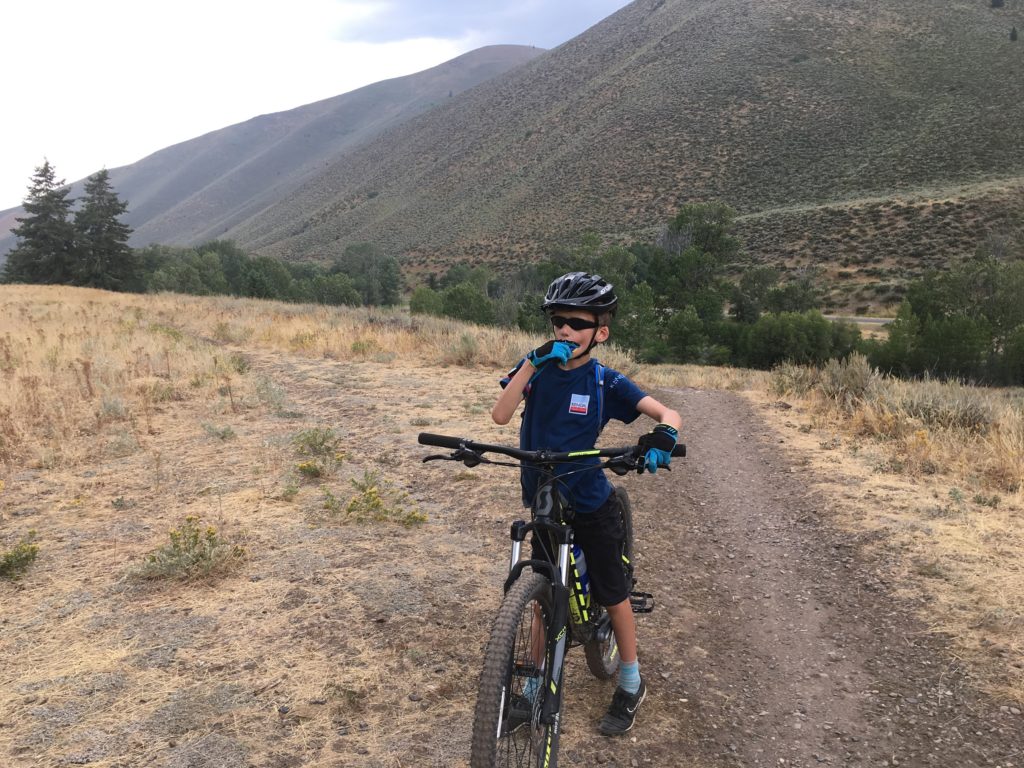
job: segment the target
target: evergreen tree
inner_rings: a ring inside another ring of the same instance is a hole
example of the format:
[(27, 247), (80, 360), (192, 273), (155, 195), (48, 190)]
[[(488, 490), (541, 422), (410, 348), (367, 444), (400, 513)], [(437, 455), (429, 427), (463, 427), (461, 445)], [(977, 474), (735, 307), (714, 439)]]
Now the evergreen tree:
[(76, 237), (77, 273), (75, 283), (80, 285), (111, 290), (137, 290), (139, 286), (139, 263), (135, 252), (126, 244), (132, 230), (118, 218), (127, 211), (127, 204), (121, 201), (110, 185), (108, 171), (103, 169), (88, 179), (85, 184), (85, 195), (81, 200), (81, 207), (74, 215), (74, 226)]
[(74, 282), (74, 230), (69, 218), (69, 210), (73, 201), (67, 199), (69, 189), (64, 186), (64, 180), (56, 180), (55, 171), (47, 159), (43, 165), (35, 169), (27, 199), (22, 203), (27, 216), (15, 218), (20, 223), (12, 232), (20, 241), (8, 255), (3, 277), (5, 282), (57, 284), (69, 284)]

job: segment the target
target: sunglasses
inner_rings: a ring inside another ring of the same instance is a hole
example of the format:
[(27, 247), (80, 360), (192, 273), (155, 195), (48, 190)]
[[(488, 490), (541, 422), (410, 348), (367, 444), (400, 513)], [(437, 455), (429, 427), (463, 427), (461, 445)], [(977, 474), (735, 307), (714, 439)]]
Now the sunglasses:
[(588, 329), (599, 328), (599, 323), (594, 321), (574, 317), (568, 318), (562, 316), (554, 315), (549, 318), (555, 328), (560, 329), (566, 325), (575, 331), (582, 331)]

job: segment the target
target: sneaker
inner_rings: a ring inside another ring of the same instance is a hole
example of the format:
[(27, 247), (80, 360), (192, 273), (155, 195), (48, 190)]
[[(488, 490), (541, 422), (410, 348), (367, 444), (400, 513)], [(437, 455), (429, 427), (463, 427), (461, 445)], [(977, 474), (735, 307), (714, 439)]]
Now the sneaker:
[(646, 683), (641, 675), (640, 687), (634, 695), (621, 688), (616, 689), (608, 712), (602, 719), (599, 725), (599, 730), (603, 735), (610, 736), (623, 734), (633, 727), (637, 710), (646, 696)]

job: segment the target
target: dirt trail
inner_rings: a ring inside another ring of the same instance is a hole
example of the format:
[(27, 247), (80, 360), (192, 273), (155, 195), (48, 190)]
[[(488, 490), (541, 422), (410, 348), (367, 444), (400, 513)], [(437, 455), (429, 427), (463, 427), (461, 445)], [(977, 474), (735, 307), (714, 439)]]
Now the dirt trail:
[[(253, 404), (235, 412), (193, 400), (156, 415), (143, 451), (64, 473), (25, 471), (6, 490), (11, 519), (30, 519), (46, 545), (44, 563), (15, 588), (1, 593), (0, 674), (0, 764), (35, 767), (87, 763), (108, 766), (428, 768), (466, 766), (476, 675), (506, 565), (508, 524), (519, 512), (515, 470), (419, 462), (429, 451), (414, 441), (419, 430), (514, 443), (516, 426), (496, 427), (487, 416), (497, 391), (495, 371), (317, 360), (243, 349), (256, 375), (269, 377), (285, 396), (279, 413)], [(893, 596), (884, 549), (836, 529), (812, 482), (749, 403), (733, 393), (674, 389), (655, 394), (682, 412), (690, 455), (670, 473), (623, 478), (635, 507), (641, 587), (655, 593), (657, 610), (640, 620), (641, 663), (651, 691), (632, 734), (614, 741), (598, 736), (595, 725), (611, 697), (612, 683), (593, 680), (579, 651), (570, 654), (561, 764), (587, 766), (1000, 766), (1023, 766), (1024, 720), (975, 692), (940, 640), (911, 618), (918, 606)], [(251, 557), (243, 573), (212, 585), (135, 588), (120, 582), (126, 559), (138, 561), (186, 511), (246, 528)], [(430, 520), (417, 528), (332, 522), (323, 511), (326, 488), (343, 500), (365, 471), (376, 471), (409, 495)], [(335, 428), (348, 455), (335, 476), (283, 498), (282, 490), (295, 479), (291, 436), (312, 426)], [(630, 443), (644, 426), (609, 426), (603, 444)], [(231, 443), (219, 442), (200, 427), (212, 419), (238, 433)], [(128, 513), (113, 510), (110, 499), (123, 496), (132, 504)], [(154, 473), (170, 478), (153, 487)]]

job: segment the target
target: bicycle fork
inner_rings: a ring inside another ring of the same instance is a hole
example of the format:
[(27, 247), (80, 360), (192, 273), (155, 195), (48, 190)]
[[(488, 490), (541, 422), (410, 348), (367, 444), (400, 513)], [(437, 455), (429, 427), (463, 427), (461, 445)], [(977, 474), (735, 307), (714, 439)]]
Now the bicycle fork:
[[(542, 681), (545, 686), (543, 702), (540, 714), (540, 721), (549, 725), (546, 742), (541, 747), (538, 763), (541, 768), (557, 768), (562, 692), (562, 680), (565, 658), (568, 647), (568, 628), (570, 591), (567, 585), (570, 552), (571, 546), (569, 542), (559, 542), (557, 578), (552, 581), (552, 616), (545, 643), (545, 665), (547, 672)], [(523, 565), (520, 561), (521, 547), (526, 527), (524, 523), (523, 528), (513, 525), (510, 569), (514, 576)]]
[(560, 724), (562, 693), (562, 681), (566, 651), (568, 647), (568, 626), (570, 591), (566, 583), (568, 571), (570, 545), (562, 543), (559, 548), (559, 571), (560, 581), (553, 583), (553, 614), (547, 641), (547, 657), (546, 662), (549, 673), (545, 682), (547, 686), (541, 713), (542, 722), (550, 723), (547, 742), (539, 764), (543, 768), (556, 768), (560, 733)]

